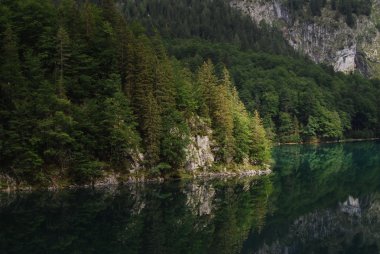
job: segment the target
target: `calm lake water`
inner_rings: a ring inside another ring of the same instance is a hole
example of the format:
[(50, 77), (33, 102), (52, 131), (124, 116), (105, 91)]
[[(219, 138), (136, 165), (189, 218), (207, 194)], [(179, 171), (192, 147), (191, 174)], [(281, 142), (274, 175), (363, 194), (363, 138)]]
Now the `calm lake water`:
[(99, 190), (83, 190), (0, 195), (0, 253), (179, 253), (375, 253), (379, 253), (380, 247), (380, 142), (361, 142), (357, 143), (275, 147), (274, 155), (276, 163), (273, 175), (258, 179), (251, 178), (220, 180), (181, 181), (162, 184), (139, 184)]

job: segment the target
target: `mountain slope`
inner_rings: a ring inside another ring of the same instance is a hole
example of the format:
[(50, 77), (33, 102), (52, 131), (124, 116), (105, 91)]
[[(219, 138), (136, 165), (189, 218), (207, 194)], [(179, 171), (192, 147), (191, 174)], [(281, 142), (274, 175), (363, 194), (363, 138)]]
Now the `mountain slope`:
[[(119, 0), (120, 7), (130, 22), (140, 21), (149, 32), (156, 30), (163, 33), (170, 53), (194, 71), (206, 60), (210, 59), (216, 64), (219, 74), (224, 64), (229, 68), (240, 96), (250, 111), (258, 110), (263, 118), (266, 128), (274, 134), (273, 138), (281, 142), (295, 142), (319, 139), (362, 138), (378, 136), (379, 130), (379, 103), (377, 99), (379, 91), (379, 81), (366, 79), (359, 75), (343, 75), (343, 73), (335, 73), (332, 68), (315, 63), (295, 53), (289, 53), (287, 44), (278, 37), (280, 25), (273, 22), (274, 27), (258, 20), (245, 23), (246, 17), (243, 12), (235, 13), (227, 0), (166, 0), (162, 1), (154, 0), (137, 1), (131, 0)], [(349, 27), (350, 16), (339, 9), (343, 25)], [(301, 17), (303, 12), (302, 8), (293, 6), (292, 15)], [(266, 11), (257, 7), (254, 1), (240, 2), (255, 7), (255, 12)], [(304, 18), (322, 17), (323, 8), (319, 8), (321, 16), (304, 13)], [(359, 7), (363, 5), (355, 5), (355, 12), (365, 14), (367, 10)], [(308, 6), (307, 2), (297, 0), (300, 6)], [(233, 38), (245, 38), (245, 44), (240, 40), (233, 40)], [(281, 12), (281, 5), (273, 5), (278, 7), (277, 11)], [(350, 61), (346, 56), (344, 66)], [(266, 4), (266, 0), (256, 4)], [(312, 50), (320, 50), (316, 45)], [(183, 31), (192, 31), (189, 35)], [(241, 27), (244, 22), (247, 26)]]
[(164, 1), (152, 0), (139, 1), (133, 0), (117, 0), (119, 8), (124, 14), (126, 18), (129, 22), (139, 21), (150, 33), (157, 31), (165, 38), (199, 38), (209, 40), (215, 42), (223, 42), (232, 43), (243, 49), (250, 49), (278, 54), (293, 55), (294, 51), (282, 36), (281, 32), (265, 24), (257, 24), (246, 15), (242, 15), (240, 11), (230, 6), (228, 1), (224, 0), (162, 0)]

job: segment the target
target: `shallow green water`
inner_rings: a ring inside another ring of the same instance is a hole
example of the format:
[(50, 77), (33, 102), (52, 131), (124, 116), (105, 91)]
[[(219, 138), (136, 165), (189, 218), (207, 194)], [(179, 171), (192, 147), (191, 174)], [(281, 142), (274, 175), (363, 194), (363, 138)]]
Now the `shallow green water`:
[(161, 184), (134, 185), (100, 190), (83, 190), (21, 194), (0, 194), (0, 253), (187, 253), (379, 253), (380, 247), (380, 142), (362, 142), (357, 143), (310, 146), (284, 146), (275, 148), (276, 165), (272, 176), (259, 179), (238, 179), (203, 181), (186, 181)]

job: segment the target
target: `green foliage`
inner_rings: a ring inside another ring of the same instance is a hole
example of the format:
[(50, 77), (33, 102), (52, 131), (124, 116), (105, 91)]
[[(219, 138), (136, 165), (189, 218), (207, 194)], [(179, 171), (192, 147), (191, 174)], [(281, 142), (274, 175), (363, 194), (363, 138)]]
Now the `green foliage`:
[[(212, 135), (213, 152), (218, 163), (261, 164), (270, 160), (270, 139), (282, 142), (295, 142), (311, 140), (338, 140), (345, 137), (370, 137), (379, 135), (380, 107), (379, 101), (380, 81), (368, 80), (356, 74), (347, 76), (294, 55), (277, 31), (265, 24), (256, 25), (247, 17), (241, 15), (223, 1), (168, 1), (124, 1), (124, 10), (132, 21), (129, 25), (118, 11), (113, 1), (102, 1), (96, 4), (92, 1), (79, 2), (68, 0), (53, 3), (49, 0), (1, 1), (0, 44), (1, 48), (0, 73), (0, 173), (13, 177), (19, 182), (25, 181), (35, 184), (49, 184), (66, 177), (74, 182), (92, 182), (110, 169), (126, 173), (142, 164), (148, 173), (155, 175), (175, 175), (186, 163), (186, 149), (191, 141), (191, 136), (206, 133)], [(336, 2), (336, 8), (346, 15), (369, 13), (363, 6), (363, 2)], [(236, 45), (207, 42), (200, 40), (177, 40), (170, 37), (197, 37), (215, 41), (230, 42)], [(325, 1), (311, 1), (310, 6), (313, 15), (319, 15)], [(290, 5), (296, 10), (301, 8), (303, 1), (291, 1)], [(194, 131), (197, 126), (191, 119), (201, 119), (203, 127)], [(262, 52), (279, 53), (285, 55), (275, 55)], [(158, 32), (162, 33), (165, 41), (160, 38)], [(141, 20), (143, 27), (134, 21)]]
[(218, 44), (200, 40), (170, 40), (169, 45), (169, 51), (186, 64), (189, 68), (193, 68), (194, 64), (199, 58), (204, 59), (211, 58), (217, 66), (225, 64), (230, 71), (233, 80), (239, 92), (240, 97), (250, 112), (258, 110), (263, 119), (263, 123), (269, 137), (280, 142), (294, 142), (314, 140), (336, 140), (353, 137), (371, 137), (379, 135), (380, 117), (379, 119), (380, 108), (378, 103), (379, 89), (379, 81), (366, 79), (358, 74), (346, 75), (339, 73), (334, 73), (332, 69), (325, 66), (315, 64), (303, 58), (297, 58), (259, 53), (252, 51), (243, 51), (230, 44)]
[(279, 124), (278, 131), (279, 141), (284, 143), (295, 142), (299, 142), (301, 141), (299, 128), (299, 124), (297, 119), (294, 115), (293, 119), (292, 117), (289, 113), (285, 112), (279, 112)]
[(239, 98), (236, 90), (233, 85), (230, 75), (227, 69), (223, 67), (220, 82), (215, 74), (214, 64), (209, 60), (203, 63), (198, 72), (198, 79), (197, 83), (202, 93), (202, 106), (200, 113), (203, 117), (210, 117), (213, 133), (213, 137), (216, 142), (214, 150), (215, 150), (216, 161), (224, 163), (236, 162), (241, 164), (250, 161), (254, 164), (261, 164), (270, 160), (270, 144), (266, 132), (258, 115), (254, 116), (254, 120), (250, 119), (249, 115)]
[[(197, 74), (183, 67), (182, 63), (168, 56), (164, 45), (158, 34), (148, 37), (143, 27), (136, 24), (127, 24), (112, 0), (95, 4), (90, 1), (79, 3), (73, 0), (64, 0), (54, 4), (49, 0), (1, 1), (0, 9), (5, 15), (1, 17), (0, 34), (1, 55), (0, 70), (0, 173), (13, 177), (18, 183), (25, 182), (32, 184), (47, 185), (55, 184), (63, 179), (76, 183), (91, 183), (111, 169), (126, 173), (135, 170), (136, 165), (144, 166), (148, 175), (173, 175), (186, 164), (186, 149), (190, 141), (190, 119), (198, 114), (205, 120), (205, 128), (213, 128), (220, 162), (242, 161), (249, 154), (250, 136), (246, 112), (233, 87), (227, 70), (223, 70), (223, 78), (219, 82), (211, 60)], [(234, 157), (239, 148), (239, 158)], [(239, 141), (235, 145), (235, 135)]]
[(250, 125), (252, 133), (251, 136), (252, 144), (251, 142), (250, 153), (250, 160), (255, 164), (260, 164), (264, 162), (268, 162), (270, 159), (270, 151), (271, 145), (269, 141), (266, 136), (266, 132), (262, 123), (262, 121), (257, 111), (255, 111), (251, 119)]

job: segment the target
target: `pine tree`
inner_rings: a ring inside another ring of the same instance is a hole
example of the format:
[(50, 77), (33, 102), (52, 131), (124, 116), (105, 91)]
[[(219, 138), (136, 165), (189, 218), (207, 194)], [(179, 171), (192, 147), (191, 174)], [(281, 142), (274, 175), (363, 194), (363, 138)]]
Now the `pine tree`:
[(192, 79), (193, 77), (192, 73), (187, 69), (183, 68), (179, 62), (174, 59), (172, 63), (173, 67), (173, 76), (175, 85), (176, 93), (176, 105), (179, 110), (184, 113), (186, 117), (190, 118), (191, 115), (195, 114), (197, 107), (197, 103), (194, 83)]
[(164, 114), (169, 111), (176, 110), (175, 100), (176, 96), (176, 91), (174, 86), (173, 69), (169, 60), (166, 56), (159, 59), (155, 57), (155, 65), (153, 85), (155, 96)]
[(234, 154), (233, 120), (232, 105), (232, 97), (231, 88), (232, 86), (229, 74), (226, 68), (223, 71), (223, 78), (218, 85), (217, 79), (214, 73), (214, 66), (210, 60), (203, 64), (198, 73), (198, 87), (201, 94), (200, 97), (200, 108), (199, 112), (202, 117), (210, 117), (213, 129), (214, 129), (214, 137), (218, 143), (217, 156), (220, 161), (228, 163), (232, 161)]
[(250, 118), (246, 109), (244, 105), (241, 101), (239, 97), (238, 93), (235, 87), (231, 87), (231, 96), (233, 107), (232, 106), (233, 118), (233, 134), (235, 142), (235, 162), (240, 164), (248, 162), (251, 144), (251, 139)]
[(154, 63), (154, 55), (151, 48), (149, 46), (149, 41), (147, 37), (143, 36), (137, 40), (135, 66), (133, 66), (134, 70), (130, 78), (133, 83), (131, 85), (131, 91), (132, 105), (135, 113), (138, 117), (139, 127), (142, 133), (142, 137), (144, 138), (147, 157), (150, 165), (154, 165), (159, 161), (161, 129), (161, 109), (154, 95), (153, 82), (154, 84), (154, 71), (152, 63)]
[(173, 65), (166, 53), (166, 51), (161, 39), (157, 34), (152, 39), (152, 44), (155, 51), (155, 68), (154, 87), (155, 97), (161, 111), (161, 117), (163, 126), (161, 140), (161, 159), (169, 164), (172, 170), (178, 169), (184, 162), (186, 156), (185, 149), (188, 143), (188, 132), (189, 132), (182, 113), (178, 111), (176, 103), (177, 91), (175, 82)]
[(9, 24), (3, 34), (2, 47), (2, 59), (0, 63), (1, 64), (0, 69), (0, 82), (4, 84), (14, 84), (18, 83), (22, 81), (21, 67), (20, 64), (18, 48), (16, 35), (14, 33), (12, 28)]
[(117, 24), (118, 20), (119, 17), (120, 19), (120, 15), (118, 15), (118, 13), (117, 9), (115, 5), (115, 1), (113, 0), (101, 0), (101, 3), (103, 15), (106, 21), (113, 25), (113, 26)]
[(57, 91), (58, 95), (62, 98), (65, 97), (65, 84), (64, 75), (65, 71), (68, 66), (68, 62), (70, 55), (70, 40), (68, 34), (65, 29), (61, 26), (58, 30), (56, 38), (57, 42), (56, 50), (57, 54), (57, 66), (59, 74), (58, 73), (59, 76), (57, 82)]
[(214, 74), (214, 67), (210, 59), (208, 61), (203, 63), (198, 72), (197, 86), (198, 98), (198, 99), (200, 103), (198, 111), (200, 116), (207, 118), (210, 117), (210, 110), (212, 106), (212, 102), (214, 89), (217, 83), (217, 80)]
[(143, 117), (143, 130), (145, 139), (146, 157), (149, 165), (153, 166), (157, 164), (160, 159), (159, 154), (160, 156), (160, 147), (161, 127), (162, 123), (159, 110), (158, 104), (152, 92), (148, 92), (146, 104), (143, 109), (144, 114)]
[(266, 132), (263, 126), (262, 121), (257, 111), (255, 111), (251, 119), (251, 129), (252, 133), (251, 140), (252, 140), (250, 152), (250, 158), (252, 163), (255, 164), (260, 164), (264, 162), (268, 162), (270, 158), (270, 143), (266, 136)]
[(96, 10), (93, 4), (88, 1), (90, 0), (86, 0), (83, 7), (81, 11), (81, 16), (83, 21), (82, 21), (85, 25), (85, 33), (88, 40), (94, 36), (95, 30), (96, 21), (95, 20), (95, 10)]
[(234, 154), (234, 143), (233, 130), (234, 126), (233, 119), (232, 106), (233, 108), (232, 100), (232, 96), (231, 89), (232, 85), (228, 71), (225, 67), (223, 73), (223, 78), (221, 82), (218, 86), (214, 87), (215, 90), (212, 95), (213, 99), (213, 103), (211, 114), (212, 118), (212, 122), (215, 132), (215, 136), (219, 143), (220, 148), (219, 153), (221, 157), (223, 162), (229, 163), (232, 161)]
[(19, 152), (21, 148), (16, 141), (17, 141), (21, 138), (14, 128), (11, 127), (11, 122), (14, 118), (14, 112), (17, 106), (17, 99), (22, 100), (26, 90), (23, 89), (23, 77), (22, 77), (16, 36), (13, 31), (13, 30), (9, 24), (3, 34), (2, 46), (0, 53), (2, 56), (0, 64), (0, 162), (1, 166), (0, 170), (4, 173), (10, 169), (16, 154), (13, 154)]
[(117, 38), (116, 37), (117, 49), (118, 58), (117, 56), (118, 63), (118, 67), (121, 78), (122, 85), (126, 84), (126, 79), (127, 73), (126, 75), (127, 67), (127, 46), (128, 36), (127, 32), (125, 28), (124, 22), (120, 21), (120, 25), (121, 27), (116, 30), (116, 34)]
[(121, 73), (122, 89), (125, 95), (132, 101), (132, 89), (135, 84), (137, 75), (137, 68), (136, 68), (138, 57), (136, 50), (136, 46), (137, 44), (136, 39), (133, 33), (128, 28), (126, 31), (126, 36), (127, 40), (126, 44), (122, 45), (124, 51), (123, 56), (119, 56), (124, 60), (119, 59), (119, 66), (125, 65), (125, 70), (122, 70)]
[(296, 116), (294, 116), (293, 119), (293, 127), (294, 127), (292, 140), (294, 141), (292, 142), (299, 142), (301, 141), (300, 132), (300, 125), (298, 120)]

